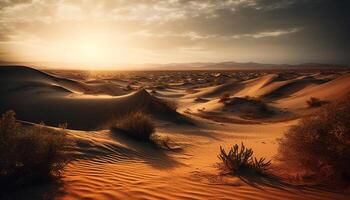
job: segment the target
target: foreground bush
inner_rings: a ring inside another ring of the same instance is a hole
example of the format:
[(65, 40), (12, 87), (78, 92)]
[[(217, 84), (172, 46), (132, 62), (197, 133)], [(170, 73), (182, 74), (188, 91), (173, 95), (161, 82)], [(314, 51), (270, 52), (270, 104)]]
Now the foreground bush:
[(68, 161), (68, 156), (67, 152), (70, 142), (63, 131), (50, 129), (40, 125), (29, 126), (25, 127), (16, 122), (14, 111), (8, 111), (0, 118), (0, 187), (5, 188), (18, 187), (38, 181), (43, 181), (60, 175), (64, 167)]
[(152, 122), (150, 117), (146, 114), (142, 112), (133, 112), (118, 120), (111, 126), (111, 131), (120, 130), (123, 132), (127, 133), (127, 135), (133, 138), (140, 140), (146, 140), (146, 141), (150, 140), (152, 135), (154, 134), (155, 130), (154, 124)]
[(289, 129), (289, 130), (279, 142), (279, 159), (289, 166), (292, 166), (298, 169), (302, 176), (311, 178), (316, 181), (323, 182), (337, 182), (350, 183), (350, 99), (348, 96), (345, 100), (328, 105), (322, 108), (318, 111), (309, 116), (304, 117), (297, 125)]
[(253, 150), (249, 148), (246, 148), (243, 143), (242, 143), (240, 147), (236, 144), (232, 147), (228, 153), (220, 146), (220, 153), (218, 156), (219, 158), (222, 162), (219, 167), (226, 171), (227, 171), (234, 174), (247, 173), (252, 173), (265, 174), (271, 163), (270, 161), (266, 161), (265, 158), (262, 158), (258, 159), (254, 157), (253, 159)]

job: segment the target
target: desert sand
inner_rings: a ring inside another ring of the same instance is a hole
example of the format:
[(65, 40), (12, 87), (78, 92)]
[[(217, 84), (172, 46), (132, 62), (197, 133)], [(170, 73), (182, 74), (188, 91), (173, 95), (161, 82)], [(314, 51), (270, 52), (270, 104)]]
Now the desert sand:
[[(21, 121), (33, 123), (45, 122), (48, 127), (56, 128), (59, 123), (68, 122), (67, 134), (77, 143), (72, 152), (74, 160), (65, 167), (61, 184), (38, 185), (5, 195), (3, 199), (234, 199), (348, 199), (349, 194), (311, 185), (295, 183), (277, 167), (274, 157), (277, 152), (277, 141), (290, 126), (296, 123), (301, 116), (313, 112), (316, 108), (309, 108), (306, 101), (312, 97), (331, 102), (337, 100), (350, 91), (350, 73), (346, 71), (293, 70), (277, 71), (184, 71), (114, 72), (42, 71), (22, 66), (2, 66), (0, 70), (0, 112), (13, 109)], [(256, 156), (262, 156), (272, 160), (274, 173), (282, 174), (280, 179), (225, 175), (216, 167), (220, 145), (227, 148), (241, 142), (252, 148)], [(157, 129), (156, 136), (170, 138), (169, 148), (159, 148), (111, 133), (108, 128), (108, 124), (112, 119), (120, 117), (129, 112), (144, 109), (150, 113)], [(164, 109), (157, 99), (167, 99), (178, 102), (178, 111)], [(219, 98), (224, 92), (231, 95), (230, 103), (222, 103)], [(250, 99), (259, 99), (259, 103)]]

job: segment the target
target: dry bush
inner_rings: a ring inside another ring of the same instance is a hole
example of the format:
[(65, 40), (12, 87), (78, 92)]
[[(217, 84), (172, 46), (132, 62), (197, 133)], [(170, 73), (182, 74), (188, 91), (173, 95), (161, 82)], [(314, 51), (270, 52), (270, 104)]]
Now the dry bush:
[[(255, 97), (246, 96), (244, 97), (234, 97), (229, 99), (224, 102), (225, 106), (230, 106), (243, 105), (247, 105), (251, 108), (247, 109), (247, 107), (244, 112), (246, 112), (245, 117), (255, 118), (262, 117), (267, 117), (271, 116), (276, 113), (275, 112), (272, 107), (268, 106), (265, 102), (260, 99)], [(234, 108), (235, 111), (239, 110), (239, 108), (235, 107)]]
[(323, 101), (317, 98), (313, 97), (311, 97), (308, 101), (307, 99), (307, 103), (309, 107), (319, 107), (323, 106), (323, 105), (328, 103), (327, 101)]
[(283, 138), (279, 140), (279, 160), (283, 161), (286, 165), (296, 167), (301, 174), (301, 176), (312, 178), (314, 180), (320, 182), (335, 182), (350, 183), (350, 99), (350, 95), (344, 100), (332, 103), (326, 106), (309, 116), (304, 117), (297, 125), (290, 128), (285, 134)]
[(218, 156), (222, 163), (220, 164), (220, 168), (224, 169), (224, 170), (234, 174), (245, 173), (252, 173), (265, 174), (269, 167), (271, 163), (270, 161), (266, 161), (265, 158), (262, 158), (258, 159), (254, 157), (253, 159), (253, 150), (250, 148), (246, 148), (242, 142), (240, 147), (236, 144), (232, 147), (228, 153), (220, 146), (220, 153)]
[(219, 98), (219, 102), (224, 102), (230, 99), (230, 94), (226, 92), (225, 92), (221, 94)]
[(127, 136), (134, 138), (134, 139), (148, 141), (150, 140), (155, 131), (155, 127), (151, 120), (151, 119), (148, 115), (144, 113), (139, 111), (140, 112), (133, 112), (126, 115), (125, 117), (121, 118), (114, 123), (111, 127), (111, 131), (120, 130), (128, 135)]
[(71, 142), (67, 137), (63, 130), (59, 130), (49, 129), (42, 125), (26, 126), (26, 127), (16, 122), (14, 111), (8, 111), (0, 118), (0, 187), (7, 188), (15, 188), (24, 186), (33, 182), (49, 180), (50, 178), (59, 176), (69, 160), (68, 152)]

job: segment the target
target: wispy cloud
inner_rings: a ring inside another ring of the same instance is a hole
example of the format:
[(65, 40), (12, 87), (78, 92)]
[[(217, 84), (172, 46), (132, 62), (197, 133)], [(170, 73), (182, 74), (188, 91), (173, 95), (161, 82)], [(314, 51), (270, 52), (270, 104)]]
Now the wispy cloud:
[(282, 30), (278, 30), (262, 32), (249, 34), (243, 34), (230, 36), (235, 39), (239, 39), (243, 37), (259, 38), (272, 37), (276, 37), (285, 35), (290, 34), (297, 32), (301, 30), (301, 28), (291, 28), (293, 29)]

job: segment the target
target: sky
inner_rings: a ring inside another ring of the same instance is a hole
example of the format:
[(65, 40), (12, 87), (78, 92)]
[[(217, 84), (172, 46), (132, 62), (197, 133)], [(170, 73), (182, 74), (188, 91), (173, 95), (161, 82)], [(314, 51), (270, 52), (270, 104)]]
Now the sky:
[(44, 62), (89, 63), (97, 66), (105, 64), (128, 63), (172, 63), (195, 62), (221, 62), (225, 61), (275, 63), (304, 63), (308, 62), (350, 64), (350, 5), (350, 1), (344, 0), (167, 0), (160, 1), (149, 0), (0, 0), (0, 60), (16, 62)]

